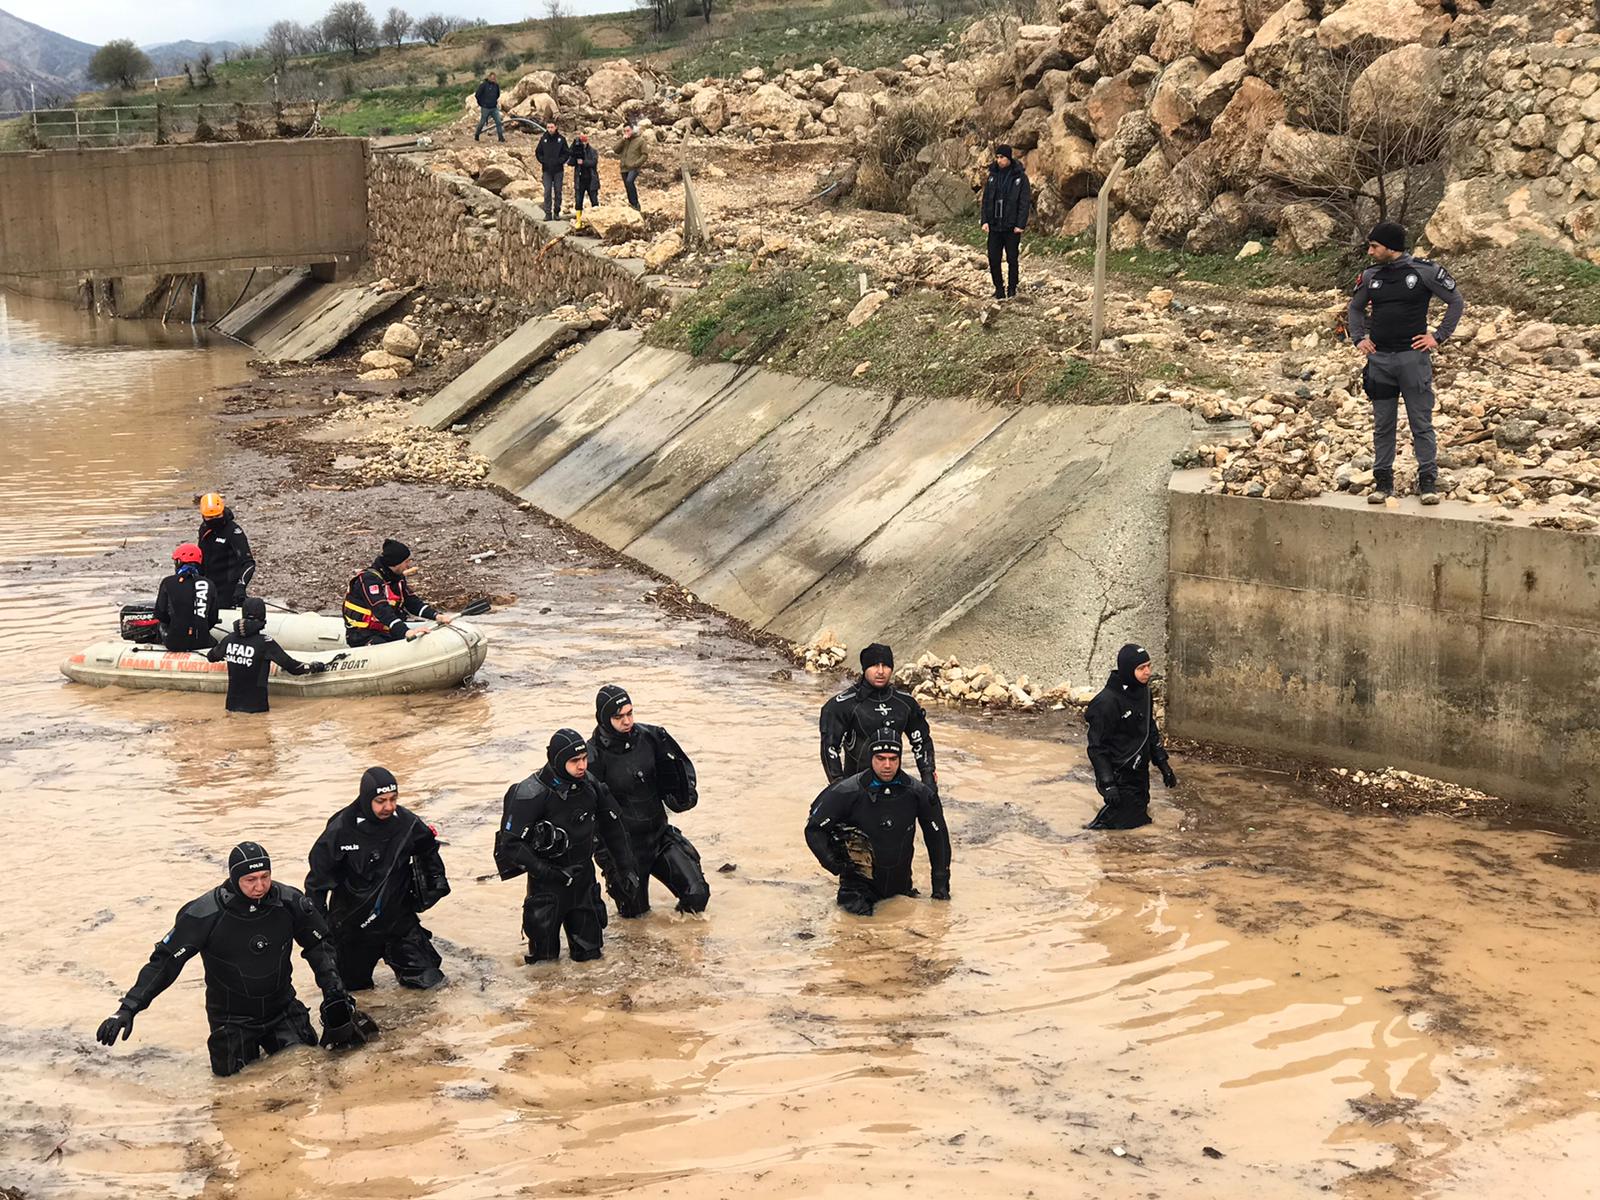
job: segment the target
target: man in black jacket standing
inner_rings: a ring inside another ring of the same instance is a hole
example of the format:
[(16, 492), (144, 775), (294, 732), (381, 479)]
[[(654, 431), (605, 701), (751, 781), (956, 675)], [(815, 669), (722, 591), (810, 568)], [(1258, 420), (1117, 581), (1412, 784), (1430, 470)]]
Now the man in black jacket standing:
[(543, 208), (545, 221), (559, 218), (561, 214), (565, 167), (569, 160), (570, 148), (566, 139), (558, 130), (556, 122), (550, 121), (545, 126), (545, 131), (535, 148), (535, 157), (541, 166), (543, 183)]
[(500, 91), (496, 73), (490, 72), (478, 87), (475, 93), (475, 99), (480, 110), (480, 116), (473, 140), (478, 141), (487, 123), (492, 119), (500, 142), (505, 142), (503, 124), (499, 109)]
[(373, 970), (380, 960), (387, 962), (402, 986), (429, 990), (447, 982), (430, 932), (419, 923), (418, 916), (451, 892), (434, 830), (416, 814), (398, 804), (399, 784), (388, 769), (374, 765), (362, 775), (356, 800), (333, 815), (311, 850), (304, 891), (330, 924), (340, 975), (350, 991), (373, 988)]
[(637, 891), (640, 884), (620, 811), (610, 791), (587, 776), (587, 744), (578, 732), (562, 728), (553, 735), (547, 747), (547, 761), (536, 773), (507, 790), (494, 847), (495, 864), (502, 880), (527, 874), (527, 889), (523, 909), (523, 929), (529, 944), (526, 963), (559, 959), (561, 932), (566, 931), (569, 956), (576, 962), (602, 957), (604, 909), (593, 867), (597, 836), (603, 842), (615, 873), (615, 888), (627, 895)]
[(1177, 776), (1170, 766), (1154, 713), (1152, 695), (1148, 684), (1154, 670), (1147, 650), (1135, 644), (1126, 644), (1119, 650), (1116, 668), (1084, 712), (1088, 729), (1087, 750), (1095, 775), (1096, 787), (1105, 803), (1086, 829), (1132, 829), (1149, 823), (1149, 765), (1156, 765), (1167, 788), (1176, 787)]
[(911, 873), (916, 829), (920, 823), (930, 864), (932, 899), (949, 901), (951, 845), (938, 795), (901, 772), (900, 732), (890, 727), (874, 733), (868, 744), (870, 768), (829, 785), (813, 802), (805, 830), (806, 842), (822, 866), (839, 878), (837, 904), (854, 915), (871, 916), (878, 900), (900, 895), (917, 896)]
[(575, 196), (575, 210), (580, 224), (586, 195), (592, 205), (598, 206), (598, 175), (599, 161), (597, 149), (590, 142), (586, 133), (579, 133), (569, 148), (569, 159), (573, 168)]
[(922, 782), (936, 793), (938, 788), (934, 747), (924, 709), (910, 693), (893, 686), (893, 655), (891, 647), (875, 642), (861, 651), (862, 677), (857, 683), (829, 700), (821, 710), (819, 721), (822, 765), (830, 784), (867, 769), (870, 740), (878, 730), (890, 726), (909, 740)]
[[(995, 159), (989, 170), (983, 193), (981, 209), (982, 228), (988, 236), (987, 249), (995, 300), (1015, 298), (1018, 286), (1018, 261), (1021, 239), (1031, 212), (1031, 185), (1023, 165), (1015, 159), (1010, 145), (1000, 144), (995, 147)], [(1001, 266), (1002, 254), (1007, 262), (1008, 278), (1002, 279)]]
[(641, 917), (650, 911), (649, 879), (652, 875), (664, 883), (677, 899), (678, 912), (703, 913), (710, 896), (697, 849), (667, 818), (667, 809), (675, 813), (690, 811), (698, 801), (694, 766), (665, 728), (636, 722), (631, 697), (618, 685), (605, 685), (596, 696), (596, 728), (587, 745), (589, 775), (608, 789), (617, 803), (633, 854), (640, 884), (633, 892), (622, 892), (605, 849), (597, 849), (596, 858), (606, 875), (607, 885), (621, 917)]
[(242, 842), (229, 853), (228, 880), (182, 907), (170, 932), (160, 940), (115, 1014), (99, 1026), (96, 1039), (108, 1046), (130, 1035), (135, 1016), (176, 980), (189, 959), (198, 955), (204, 965), (206, 1010), (211, 1032), (207, 1044), (214, 1074), (230, 1076), (263, 1054), (270, 1055), (296, 1045), (318, 1043), (306, 1008), (296, 996), (292, 980), (291, 946), (298, 943), (324, 997), (321, 1007), (323, 1045), (338, 1049), (359, 1045), (378, 1031), (375, 1023), (355, 1008), (340, 978), (325, 921), (301, 891), (272, 880), (270, 857), (258, 843)]

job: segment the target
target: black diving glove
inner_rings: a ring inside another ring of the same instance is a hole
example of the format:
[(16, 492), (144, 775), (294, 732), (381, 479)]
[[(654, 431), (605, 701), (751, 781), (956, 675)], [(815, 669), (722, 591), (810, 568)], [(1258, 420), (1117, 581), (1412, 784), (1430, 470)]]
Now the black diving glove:
[(369, 1036), (378, 1032), (376, 1024), (371, 1018), (360, 1012), (348, 997), (324, 999), (320, 1009), (323, 1029), (320, 1045), (332, 1049), (351, 1049), (363, 1045)]
[(97, 1039), (102, 1045), (110, 1046), (114, 1044), (120, 1031), (122, 1040), (127, 1041), (133, 1026), (135, 1013), (125, 1007), (119, 1007), (117, 1013), (100, 1024), (96, 1034)]
[(1164, 761), (1159, 766), (1159, 770), (1165, 787), (1169, 789), (1176, 787), (1178, 781), (1176, 774), (1170, 766), (1168, 762)]
[(932, 899), (939, 901), (949, 901), (951, 898), (949, 880), (948, 876), (934, 878), (931, 893)]
[(315, 675), (319, 675), (327, 672), (330, 668), (330, 664), (323, 661), (317, 661), (309, 664), (309, 673)]

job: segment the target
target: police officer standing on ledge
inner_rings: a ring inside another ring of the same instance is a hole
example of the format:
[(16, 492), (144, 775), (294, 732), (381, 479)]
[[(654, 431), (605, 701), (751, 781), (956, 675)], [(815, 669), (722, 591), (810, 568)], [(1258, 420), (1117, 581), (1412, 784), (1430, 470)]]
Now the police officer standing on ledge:
[[(1393, 495), (1398, 402), (1403, 396), (1418, 464), (1418, 492), (1423, 505), (1438, 504), (1436, 446), (1432, 420), (1434, 402), (1432, 354), (1455, 331), (1465, 305), (1454, 278), (1443, 267), (1406, 253), (1407, 235), (1402, 225), (1382, 221), (1371, 230), (1366, 249), (1374, 264), (1361, 271), (1347, 313), (1349, 337), (1367, 358), (1363, 382), (1374, 409), (1374, 483), (1367, 502), (1378, 505)], [(1428, 310), (1434, 296), (1447, 305), (1441, 321), (1431, 333), (1428, 328)]]

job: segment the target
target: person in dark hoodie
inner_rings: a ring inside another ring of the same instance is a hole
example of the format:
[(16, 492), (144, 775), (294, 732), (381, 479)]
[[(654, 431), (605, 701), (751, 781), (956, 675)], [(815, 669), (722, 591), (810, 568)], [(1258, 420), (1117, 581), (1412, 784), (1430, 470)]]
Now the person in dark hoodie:
[(336, 1049), (356, 1047), (378, 1032), (375, 1022), (355, 1008), (340, 977), (324, 918), (299, 890), (272, 880), (270, 856), (259, 844), (246, 841), (234, 847), (228, 858), (228, 880), (181, 907), (171, 930), (159, 942), (114, 1015), (97, 1027), (97, 1040), (108, 1047), (129, 1037), (135, 1017), (178, 978), (187, 961), (198, 955), (204, 966), (206, 1011), (211, 1033), (207, 1043), (214, 1074), (231, 1076), (256, 1059), (294, 1046), (318, 1044), (307, 1009), (296, 995), (292, 979), (292, 947), (298, 943), (321, 992), (322, 1045)]
[[(989, 169), (982, 196), (981, 213), (982, 228), (988, 236), (987, 251), (995, 299), (1015, 298), (1017, 291), (1020, 242), (1031, 212), (1031, 185), (1022, 163), (1015, 158), (1010, 144), (996, 145), (994, 162)], [(1002, 255), (1007, 263), (1008, 277), (1003, 280), (1001, 270)]]
[(528, 963), (559, 959), (561, 932), (565, 929), (569, 954), (575, 962), (601, 958), (605, 912), (593, 866), (597, 837), (604, 844), (614, 871), (616, 888), (624, 894), (635, 894), (640, 886), (622, 816), (608, 789), (587, 776), (587, 746), (580, 733), (561, 728), (549, 740), (546, 763), (534, 774), (507, 790), (494, 847), (495, 864), (502, 880), (527, 874), (527, 887), (523, 910), (523, 930), (529, 942)]
[(258, 597), (244, 600), (241, 618), (233, 624), (235, 629), (206, 653), (211, 662), (226, 661), (228, 677), (226, 711), (240, 713), (264, 713), (269, 711), (268, 683), (272, 664), (293, 675), (320, 674), (329, 669), (329, 663), (321, 661), (306, 663), (293, 658), (273, 639), (265, 635), (266, 613), (265, 602)]
[(822, 765), (830, 784), (867, 769), (869, 741), (874, 733), (885, 726), (895, 728), (909, 740), (922, 782), (936, 793), (938, 788), (934, 746), (924, 709), (908, 692), (893, 686), (893, 651), (888, 645), (874, 642), (861, 652), (862, 679), (830, 700), (821, 709), (819, 720)]
[(636, 722), (631, 697), (618, 685), (605, 685), (596, 697), (596, 729), (587, 744), (588, 776), (605, 785), (617, 803), (630, 844), (639, 883), (633, 892), (622, 891), (610, 857), (602, 846), (595, 855), (606, 876), (607, 888), (623, 918), (641, 917), (650, 911), (649, 878), (654, 875), (677, 899), (677, 911), (696, 914), (705, 910), (710, 892), (696, 848), (667, 818), (667, 809), (677, 814), (691, 810), (697, 803), (697, 777), (692, 763), (665, 728)]
[(200, 547), (190, 542), (177, 546), (173, 554), (174, 574), (161, 581), (154, 607), (154, 616), (160, 624), (164, 648), (173, 651), (208, 650), (213, 644), (211, 631), (218, 621), (218, 588), (200, 573), (202, 554)]
[(559, 131), (556, 123), (552, 121), (546, 123), (544, 132), (535, 148), (535, 157), (542, 168), (544, 220), (554, 220), (561, 216), (565, 168), (569, 162), (570, 148), (566, 138)]
[(939, 798), (932, 790), (901, 772), (901, 742), (899, 730), (886, 726), (868, 739), (869, 768), (831, 784), (813, 801), (805, 831), (806, 842), (821, 865), (839, 879), (837, 903), (848, 912), (870, 917), (878, 901), (894, 896), (919, 894), (912, 881), (915, 833), (920, 823), (931, 870), (932, 899), (950, 900), (951, 845)]
[(474, 140), (478, 141), (488, 121), (493, 121), (499, 142), (505, 142), (503, 122), (500, 113), (500, 96), (501, 92), (496, 73), (490, 72), (475, 91), (475, 99), (480, 111), (480, 117), (474, 135)]
[(196, 540), (202, 551), (201, 573), (217, 587), (219, 607), (238, 607), (243, 601), (256, 570), (256, 565), (248, 539), (221, 495), (217, 493), (207, 493), (200, 498), (198, 505), (202, 518)]
[(599, 157), (597, 150), (590, 142), (586, 133), (579, 133), (569, 148), (569, 159), (573, 169), (575, 198), (574, 202), (577, 221), (580, 225), (586, 195), (592, 205), (598, 206)]
[(413, 569), (409, 547), (394, 539), (386, 539), (375, 563), (352, 577), (343, 606), (347, 644), (353, 647), (392, 642), (419, 636), (427, 630), (409, 628), (405, 619), (407, 615), (449, 626), (451, 619), (426, 602), (411, 589), (407, 576)]
[(398, 804), (399, 784), (388, 769), (375, 765), (362, 774), (357, 799), (333, 815), (310, 851), (305, 893), (329, 922), (340, 975), (351, 992), (374, 987), (373, 972), (380, 959), (388, 964), (403, 987), (428, 990), (445, 984), (441, 957), (417, 917), (451, 892), (434, 829), (414, 813)]
[(1149, 767), (1154, 762), (1167, 788), (1176, 787), (1177, 778), (1169, 763), (1154, 713), (1152, 693), (1148, 685), (1153, 671), (1150, 655), (1142, 646), (1127, 643), (1118, 652), (1117, 667), (1084, 712), (1088, 728), (1088, 755), (1094, 771), (1096, 788), (1105, 803), (1086, 829), (1132, 829), (1149, 823)]

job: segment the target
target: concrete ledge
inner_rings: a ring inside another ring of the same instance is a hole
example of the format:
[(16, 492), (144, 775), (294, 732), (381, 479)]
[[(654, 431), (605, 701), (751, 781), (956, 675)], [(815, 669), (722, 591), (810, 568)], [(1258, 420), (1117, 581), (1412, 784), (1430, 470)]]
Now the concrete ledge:
[(1174, 733), (1368, 766), (1394, 765), (1552, 807), (1597, 811), (1600, 787), (1600, 538), (1529, 527), (1526, 513), (1507, 523), (1487, 521), (1484, 510), (1448, 501), (1436, 508), (1374, 509), (1355, 497), (1331, 496), (1311, 502), (1281, 503), (1199, 493), (1204, 471), (1174, 479), (1171, 506), (1169, 594), (1170, 644), (1169, 726)]

